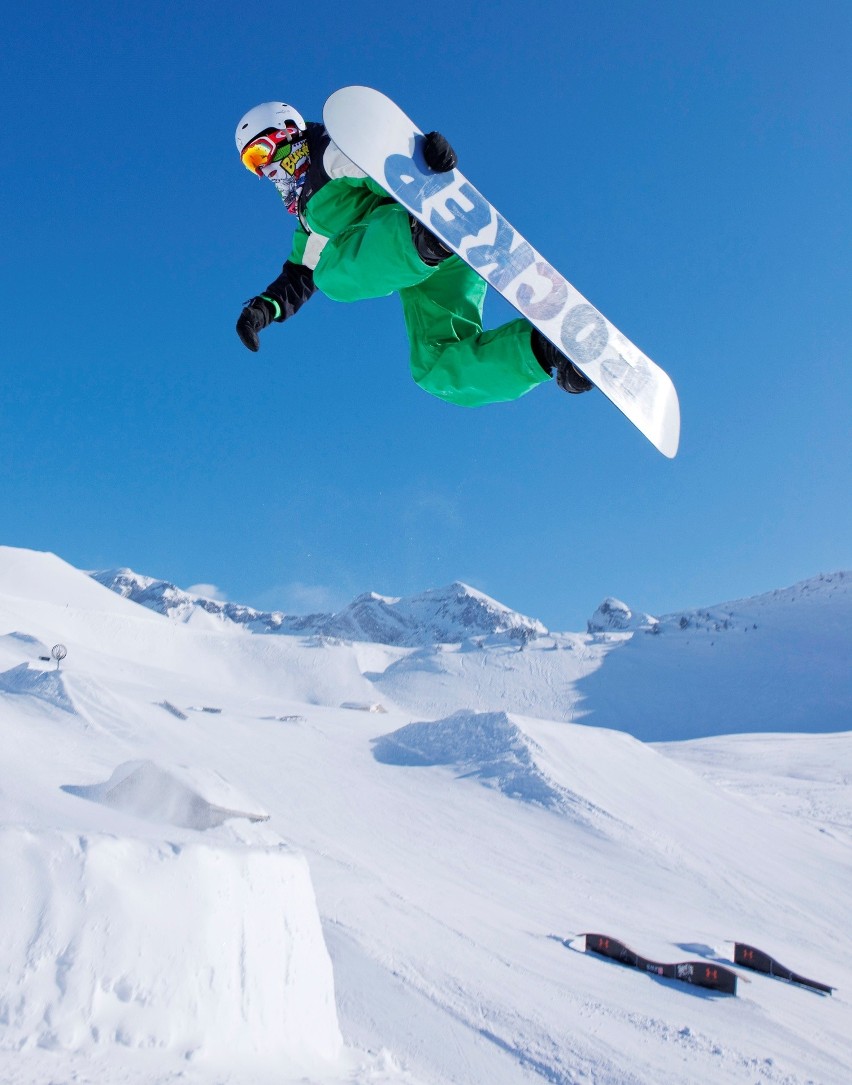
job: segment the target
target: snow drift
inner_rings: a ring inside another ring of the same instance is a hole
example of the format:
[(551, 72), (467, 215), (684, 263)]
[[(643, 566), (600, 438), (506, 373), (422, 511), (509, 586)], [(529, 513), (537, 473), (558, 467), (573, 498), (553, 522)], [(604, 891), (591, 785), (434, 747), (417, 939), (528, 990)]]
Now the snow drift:
[(220, 825), (231, 819), (246, 819), (251, 822), (267, 821), (270, 815), (262, 812), (249, 812), (252, 802), (238, 794), (220, 774), (198, 771), (186, 766), (165, 769), (149, 760), (124, 763), (119, 766), (106, 783), (91, 785), (65, 785), (62, 790), (148, 820), (201, 831)]

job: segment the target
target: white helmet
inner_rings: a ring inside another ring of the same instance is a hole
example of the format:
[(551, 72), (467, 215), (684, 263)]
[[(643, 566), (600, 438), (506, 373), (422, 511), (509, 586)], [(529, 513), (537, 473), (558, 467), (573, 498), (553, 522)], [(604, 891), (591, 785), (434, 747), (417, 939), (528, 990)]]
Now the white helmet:
[(251, 142), (261, 134), (270, 130), (283, 130), (289, 127), (296, 127), (301, 134), (308, 128), (302, 115), (289, 104), (281, 102), (268, 102), (259, 105), (248, 111), (238, 123), (235, 134), (237, 150), (241, 154), (246, 145)]

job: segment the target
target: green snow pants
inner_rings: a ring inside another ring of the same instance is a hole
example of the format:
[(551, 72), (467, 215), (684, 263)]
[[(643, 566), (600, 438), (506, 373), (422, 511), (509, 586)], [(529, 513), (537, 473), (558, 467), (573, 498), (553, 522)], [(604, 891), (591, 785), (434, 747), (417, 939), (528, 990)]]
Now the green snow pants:
[(315, 286), (333, 300), (347, 302), (399, 293), (411, 347), (410, 366), (414, 381), (430, 394), (464, 407), (514, 400), (550, 378), (535, 359), (530, 343), (531, 325), (521, 317), (491, 331), (483, 332), (482, 317), (487, 283), (457, 256), (452, 256), (436, 267), (428, 267), (421, 261), (412, 242), (408, 212), (396, 202), (383, 202), (373, 209), (364, 220), (341, 231), (325, 245), (314, 273)]

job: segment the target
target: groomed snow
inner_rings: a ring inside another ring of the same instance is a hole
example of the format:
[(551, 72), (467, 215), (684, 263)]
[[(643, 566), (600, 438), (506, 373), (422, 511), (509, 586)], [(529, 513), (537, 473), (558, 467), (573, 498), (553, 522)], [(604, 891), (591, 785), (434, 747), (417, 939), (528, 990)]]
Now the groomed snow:
[[(852, 951), (849, 947), (852, 733), (818, 734), (825, 720), (812, 716), (808, 734), (731, 735), (686, 742), (714, 705), (691, 700), (662, 717), (667, 743), (655, 747), (624, 731), (569, 722), (604, 718), (608, 693), (622, 697), (632, 681), (639, 706), (686, 659), (697, 699), (715, 678), (723, 708), (750, 714), (748, 671), (710, 652), (715, 631), (694, 628), (685, 635), (705, 646), (688, 654), (674, 633), (563, 634), (429, 650), (294, 636), (242, 635), (172, 620), (123, 598), (53, 556), (0, 548), (0, 885), (0, 1080), (15, 1085), (382, 1083), (451, 1085), (759, 1083), (763, 1085), (838, 1085), (852, 1079), (849, 1033)], [(650, 959), (731, 962), (733, 938), (756, 945), (798, 971), (837, 987), (831, 998), (743, 970), (735, 999), (659, 979), (582, 952), (582, 931), (608, 932)], [(846, 642), (836, 590), (739, 608), (792, 654), (809, 652), (840, 718), (850, 707), (841, 667)], [(792, 699), (785, 710), (759, 687), (756, 700), (777, 705), (782, 726), (807, 709)], [(58, 641), (69, 647), (60, 669), (39, 659)], [(385, 714), (341, 708), (345, 704), (383, 705)], [(740, 655), (753, 632), (737, 631)], [(569, 707), (548, 720), (553, 703)]]

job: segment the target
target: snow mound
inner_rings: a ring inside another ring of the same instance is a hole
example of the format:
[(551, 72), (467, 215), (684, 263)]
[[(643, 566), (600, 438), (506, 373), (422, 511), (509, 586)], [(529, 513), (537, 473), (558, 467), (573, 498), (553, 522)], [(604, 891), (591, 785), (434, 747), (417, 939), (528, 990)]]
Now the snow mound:
[(19, 631), (13, 631), (0, 636), (0, 643), (9, 644), (17, 646), (24, 645), (34, 651), (44, 654), (48, 653), (49, 649), (39, 638), (31, 634)]
[(105, 783), (87, 786), (63, 785), (63, 791), (122, 811), (149, 821), (166, 823), (177, 827), (204, 830), (218, 826), (232, 818), (245, 818), (253, 822), (268, 820), (269, 814), (256, 811), (256, 805), (235, 791), (220, 774), (181, 766), (166, 770), (149, 760), (127, 762), (119, 766)]
[(230, 848), (203, 844), (178, 845), (101, 835), (85, 836), (60, 832), (35, 833), (14, 827), (0, 830), (0, 884), (16, 890), (0, 895), (0, 958), (3, 962), (3, 983), (0, 992), (0, 1050), (15, 1051), (30, 1045), (65, 1052), (95, 1052), (111, 1047), (170, 1050), (179, 1059), (203, 1057), (301, 1066), (338, 1058), (341, 1046), (333, 992), (332, 974), (306, 861), (283, 847)]
[(67, 712), (76, 714), (76, 709), (67, 689), (62, 673), (56, 670), (46, 671), (30, 667), (26, 662), (0, 673), (0, 692), (33, 696)]
[(589, 634), (612, 632), (626, 632), (641, 629), (653, 629), (659, 620), (645, 613), (634, 613), (627, 604), (613, 597), (607, 597), (600, 605), (587, 623), (587, 630)]
[(462, 777), (474, 777), (510, 797), (549, 808), (576, 810), (578, 798), (558, 785), (541, 770), (536, 759), (543, 751), (505, 712), (482, 712), (460, 711), (444, 719), (433, 722), (415, 722), (374, 740), (374, 756), (379, 762), (390, 765), (416, 767), (441, 765), (454, 767)]

